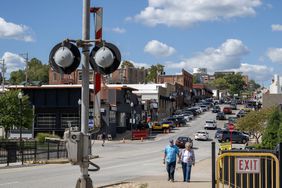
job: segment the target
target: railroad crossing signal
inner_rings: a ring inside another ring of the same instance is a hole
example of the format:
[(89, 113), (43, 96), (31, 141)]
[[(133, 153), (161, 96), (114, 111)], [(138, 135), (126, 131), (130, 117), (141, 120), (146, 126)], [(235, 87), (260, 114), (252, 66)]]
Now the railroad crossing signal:
[[(80, 63), (81, 57), (80, 52), (77, 46), (71, 42), (67, 41), (63, 41), (65, 42), (59, 43), (54, 46), (50, 53), (49, 58), (49, 62), (54, 71), (65, 74), (70, 74), (75, 71), (78, 67)], [(90, 54), (90, 64), (93, 69), (101, 74), (110, 74), (116, 70), (119, 66), (121, 61), (121, 55), (119, 49), (112, 43), (103, 42), (96, 45), (92, 50)]]

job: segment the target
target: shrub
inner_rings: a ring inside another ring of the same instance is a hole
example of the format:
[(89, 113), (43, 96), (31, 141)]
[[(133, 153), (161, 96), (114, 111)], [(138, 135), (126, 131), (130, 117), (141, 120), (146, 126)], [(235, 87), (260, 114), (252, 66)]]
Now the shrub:
[(57, 135), (55, 135), (47, 133), (38, 133), (36, 137), (36, 140), (41, 143), (45, 142), (45, 138), (47, 137), (56, 138), (61, 138)]

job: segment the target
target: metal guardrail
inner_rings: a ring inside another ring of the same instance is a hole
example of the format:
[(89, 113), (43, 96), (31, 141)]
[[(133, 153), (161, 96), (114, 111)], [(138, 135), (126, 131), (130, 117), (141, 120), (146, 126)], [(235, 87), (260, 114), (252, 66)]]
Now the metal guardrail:
[(67, 153), (65, 145), (65, 142), (61, 141), (53, 140), (47, 140), (43, 143), (40, 143), (36, 141), (22, 141), (22, 146), (18, 140), (16, 141), (0, 141), (0, 164), (5, 164), (6, 162), (9, 167), (9, 163), (22, 162), (22, 164), (29, 161), (33, 161), (46, 160), (52, 159), (67, 158)]

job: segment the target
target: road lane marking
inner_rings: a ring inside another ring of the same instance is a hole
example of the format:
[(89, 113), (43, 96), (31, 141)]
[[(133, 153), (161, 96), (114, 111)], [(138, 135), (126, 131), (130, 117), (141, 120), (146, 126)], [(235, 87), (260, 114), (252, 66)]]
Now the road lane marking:
[(14, 184), (18, 184), (20, 182), (15, 182), (17, 181), (13, 182), (9, 182), (0, 184), (0, 186), (9, 185)]

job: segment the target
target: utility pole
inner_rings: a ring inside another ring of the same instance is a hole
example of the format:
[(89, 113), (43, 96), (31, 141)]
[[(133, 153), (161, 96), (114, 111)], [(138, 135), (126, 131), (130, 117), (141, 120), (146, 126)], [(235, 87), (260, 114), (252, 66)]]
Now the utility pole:
[[(82, 66), (82, 85), (81, 92), (82, 96), (81, 103), (81, 131), (82, 135), (87, 135), (88, 133), (89, 115), (89, 47), (88, 45), (84, 45), (82, 49), (82, 56), (81, 60)], [(79, 180), (77, 181), (76, 188), (93, 188), (92, 181), (89, 176), (88, 172), (89, 162), (89, 137), (85, 136), (83, 136), (83, 146), (82, 150), (83, 156), (83, 160), (81, 164), (80, 165), (81, 176)], [(83, 5), (82, 28), (82, 40), (85, 41), (90, 39), (90, 0), (83, 0)]]
[(25, 81), (27, 85), (28, 79), (28, 59), (29, 61), (28, 55), (28, 51), (27, 53), (19, 54), (21, 57), (25, 59), (26, 66), (25, 69)]
[(1, 67), (2, 73), (2, 92), (4, 92), (5, 77), (6, 68), (5, 65), (5, 59), (1, 60), (0, 59), (0, 63), (2, 60), (2, 69)]

